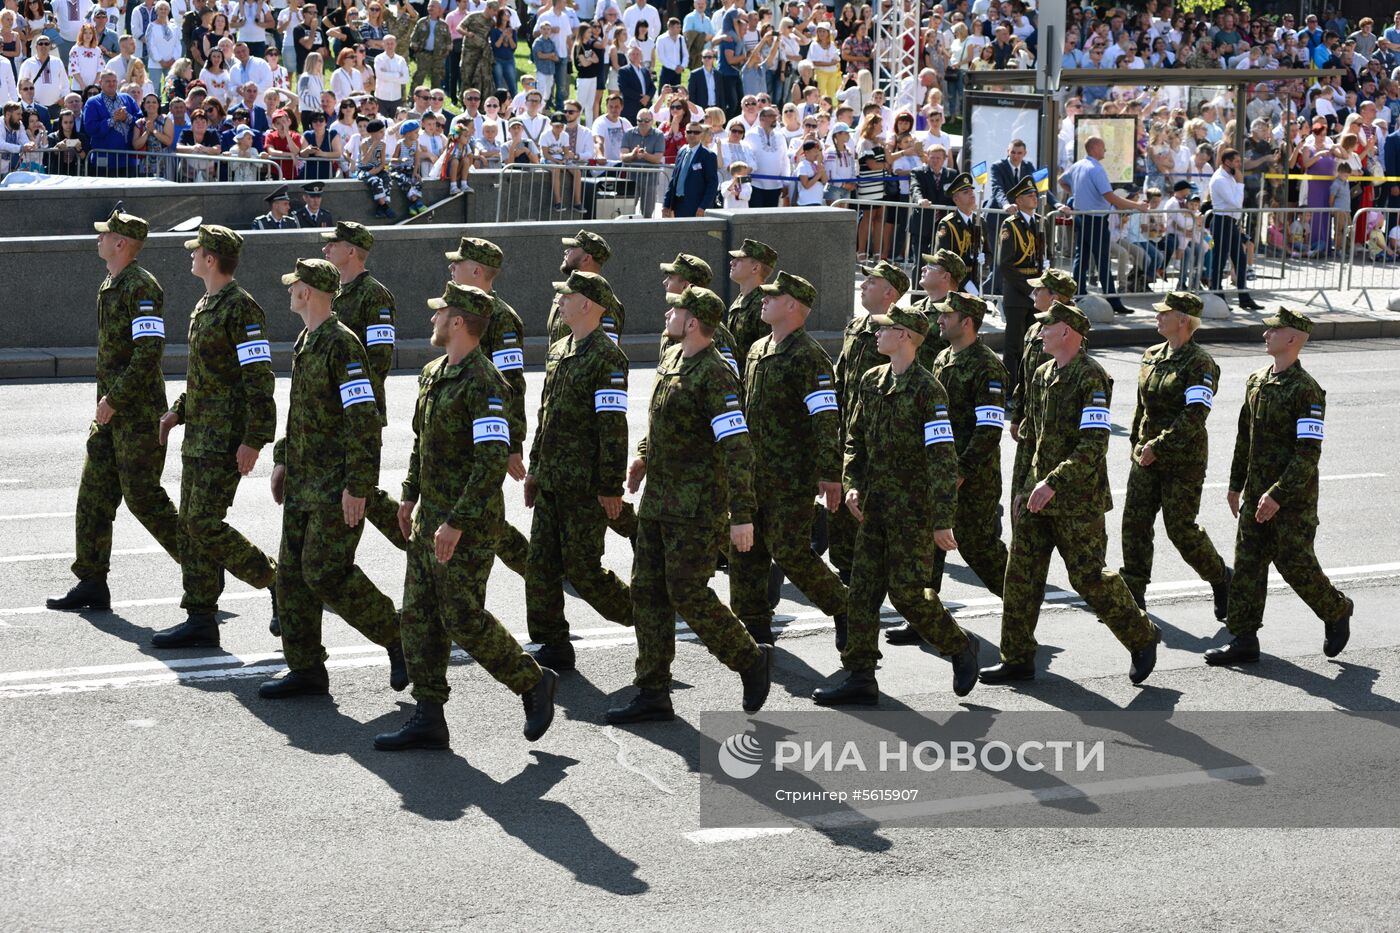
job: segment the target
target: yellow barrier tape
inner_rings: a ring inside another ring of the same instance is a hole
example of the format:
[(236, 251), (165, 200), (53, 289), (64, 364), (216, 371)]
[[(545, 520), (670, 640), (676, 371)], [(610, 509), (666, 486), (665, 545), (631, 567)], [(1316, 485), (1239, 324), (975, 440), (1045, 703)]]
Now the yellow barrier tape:
[[(1333, 181), (1339, 176), (1331, 175), (1296, 174), (1265, 173), (1263, 177), (1269, 179), (1303, 180), (1308, 181)], [(1348, 182), (1371, 182), (1375, 183), (1394, 182), (1400, 183), (1400, 176), (1354, 176), (1348, 178)]]

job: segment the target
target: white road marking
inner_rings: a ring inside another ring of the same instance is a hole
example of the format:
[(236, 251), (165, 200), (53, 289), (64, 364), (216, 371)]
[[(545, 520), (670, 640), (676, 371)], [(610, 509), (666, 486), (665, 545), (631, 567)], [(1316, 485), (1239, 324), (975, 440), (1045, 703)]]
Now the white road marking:
[(740, 828), (714, 828), (698, 830), (686, 833), (685, 838), (697, 844), (712, 844), (733, 842), (755, 838), (794, 833), (795, 829), (790, 827)]
[(137, 719), (133, 720), (128, 720), (127, 724), (135, 728), (153, 728), (156, 724), (156, 720), (152, 719)]
[[(36, 562), (55, 560), (70, 561), (76, 557), (72, 552), (58, 553), (35, 554), (0, 557), (0, 563), (13, 563)], [(140, 555), (158, 553), (164, 553), (164, 549), (159, 546), (149, 546), (140, 548), (116, 549), (112, 551), (112, 556)]]
[(674, 795), (675, 791), (648, 772), (632, 764), (628, 759), (627, 751), (620, 738), (616, 729), (610, 725), (602, 730), (604, 735), (618, 747), (616, 760), (625, 770), (638, 775), (646, 780), (662, 792), (669, 795)]
[(39, 519), (71, 518), (75, 516), (76, 512), (63, 512), (29, 513), (7, 515), (0, 515), (0, 521), (13, 521)]
[[(1386, 477), (1388, 473), (1374, 472), (1363, 472), (1348, 474), (1335, 474), (1318, 477), (1320, 481), (1344, 481), (1380, 478)], [(1205, 483), (1202, 489), (1228, 489), (1228, 482)], [(1124, 488), (1110, 490), (1113, 496), (1123, 496), (1128, 491)]]

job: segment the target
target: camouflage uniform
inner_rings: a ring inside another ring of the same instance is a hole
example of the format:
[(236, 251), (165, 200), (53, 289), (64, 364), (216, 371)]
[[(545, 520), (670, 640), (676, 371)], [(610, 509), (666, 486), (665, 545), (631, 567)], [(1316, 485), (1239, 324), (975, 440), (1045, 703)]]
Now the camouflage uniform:
[[(1012, 495), (1022, 497), (1020, 514), (1014, 517), (1012, 542), (1004, 584), (1001, 659), (1008, 664), (1032, 664), (1037, 647), (1034, 635), (1052, 551), (1058, 550), (1068, 571), (1070, 584), (1129, 651), (1139, 651), (1153, 644), (1158, 634), (1119, 575), (1104, 569), (1107, 541), (1104, 515), (1112, 506), (1106, 459), (1110, 430), (1111, 377), (1083, 351), (1061, 369), (1052, 360), (1035, 370), (1028, 387), (1015, 476), (1025, 477)], [(1089, 331), (1088, 320), (1074, 307), (1058, 302), (1040, 318), (1042, 323), (1065, 320), (1082, 333)], [(1057, 493), (1041, 512), (1030, 513), (1025, 500), (1040, 481), (1046, 481)]]
[[(505, 417), (513, 390), (479, 347), (454, 365), (444, 356), (431, 362), (422, 370), (413, 423), (415, 438), (401, 498), (417, 503), (409, 543), (402, 618), (403, 647), (417, 702), (445, 703), (449, 692), (446, 676), (452, 640), (461, 645), (486, 671), (517, 694), (523, 694), (541, 680), (540, 668), (509, 632), (483, 605), (496, 545), (492, 532), (504, 522), (503, 485), (509, 453), (511, 428)], [(482, 291), (449, 283), (444, 298), (429, 301), (435, 309), (450, 304), (482, 317), (492, 312), (491, 298)], [(463, 532), (451, 559), (443, 565), (434, 554), (434, 534), (443, 522)]]
[[(708, 263), (692, 254), (680, 253), (673, 262), (659, 264), (660, 270), (668, 274), (678, 275), (691, 285), (707, 290), (713, 279), (713, 273)], [(713, 339), (715, 348), (730, 366), (736, 375), (742, 382), (745, 357), (738, 353), (738, 341), (722, 321), (715, 325)], [(659, 339), (658, 360), (662, 357), (667, 349), (679, 342), (664, 335)]]
[[(1052, 358), (1044, 350), (1042, 335), (1043, 325), (1037, 320), (1032, 320), (1026, 330), (1021, 351), (1019, 371), (1025, 377), (1015, 381), (1007, 417), (1009, 424), (1018, 426), (1025, 416), (1026, 407), (1025, 403), (1026, 387), (1031, 375), (1043, 364)], [(1033, 288), (1045, 287), (1058, 300), (1072, 304), (1077, 288), (1075, 280), (1067, 273), (1052, 268), (1026, 283)], [(1016, 474), (1013, 469), (1012, 485), (1013, 495), (1024, 484), (1025, 476)], [(1087, 335), (1084, 340), (1083, 347), (1088, 347), (1089, 339)], [(1029, 459), (1024, 463), (1029, 469)], [(1019, 458), (1014, 463), (1022, 463)]]
[[(762, 295), (756, 287), (738, 298), (730, 305), (724, 322), (733, 339), (736, 358), (741, 362), (747, 359), (749, 349), (760, 339), (771, 333), (771, 327), (761, 319)], [(777, 252), (765, 243), (751, 239), (745, 239), (739, 248), (728, 252), (732, 259), (752, 259), (772, 270), (779, 262)]]
[[(611, 256), (611, 248), (602, 237), (587, 230), (581, 230), (573, 236), (560, 238), (563, 246), (578, 247), (594, 259), (599, 266), (605, 265)], [(559, 295), (555, 294), (547, 318), (547, 332), (550, 345), (570, 335), (570, 330), (559, 317)], [(621, 302), (615, 300), (615, 308), (604, 314), (602, 327), (616, 343), (622, 335), (625, 318), (625, 310)]]
[[(767, 593), (770, 563), (774, 563), (826, 616), (846, 613), (847, 588), (811, 548), (813, 497), (820, 482), (840, 483), (839, 414), (830, 357), (803, 327), (777, 342), (771, 333), (759, 339), (749, 350), (744, 382), (746, 415), (754, 452), (755, 531), (752, 549), (746, 552), (729, 549), (731, 607), (750, 632), (769, 628), (773, 615)], [(780, 272), (776, 283), (754, 290), (765, 294), (786, 294), (809, 307), (816, 301), (816, 292), (806, 280)]]
[[(410, 56), (418, 68), (413, 82), (414, 88), (425, 83), (429, 88), (442, 86), (447, 58), (451, 51), (452, 41), (447, 23), (443, 18), (435, 21), (423, 16), (413, 27), (409, 44)], [(433, 47), (430, 51), (426, 48), (430, 27), (433, 32)]]
[[(199, 299), (189, 322), (187, 387), (171, 408), (186, 427), (182, 451), (183, 470), (179, 506), (179, 535), (184, 594), (181, 605), (191, 613), (214, 614), (222, 587), (220, 566), (255, 588), (271, 587), (277, 570), (272, 560), (224, 521), (240, 480), (235, 454), (240, 444), (258, 450), (274, 439), (276, 415), (270, 345), (266, 337), (264, 312), (248, 292), (232, 280), (218, 292)], [(214, 253), (238, 253), (242, 240), (235, 232), (216, 226), (204, 226), (186, 248), (202, 247)]]
[(484, 11), (468, 14), (458, 27), (462, 38), (462, 48), (460, 62), (460, 87), (465, 88), (477, 88), (488, 94), (495, 86), (492, 72), (493, 52), (488, 43), (488, 36), (494, 24)]
[[(678, 613), (719, 661), (735, 672), (745, 672), (762, 656), (757, 643), (708, 585), (715, 568), (714, 555), (726, 538), (728, 526), (751, 523), (755, 506), (752, 485), (753, 451), (741, 406), (739, 380), (718, 352), (709, 347), (687, 358), (680, 346), (670, 348), (659, 363), (649, 410), (648, 434), (638, 449), (647, 462), (647, 480), (641, 501), (631, 585), (638, 650), (635, 683), (640, 688), (669, 691), (675, 638), (674, 617)], [(703, 322), (717, 325), (724, 311), (723, 302), (709, 290), (691, 287), (667, 300), (690, 310)]]
[(417, 12), (409, 2), (401, 2), (396, 13), (385, 5), (383, 12), (383, 22), (387, 33), (395, 36), (398, 41), (398, 48), (402, 50), (410, 48), (410, 42), (418, 17)]
[[(607, 620), (630, 626), (633, 613), (628, 588), (614, 573), (601, 567), (607, 518), (598, 497), (621, 497), (627, 462), (627, 357), (599, 327), (580, 341), (570, 336), (550, 346), (538, 423), (529, 458), (531, 474), (538, 485), (534, 501), (528, 573), (526, 577), (527, 623), (531, 641), (541, 644), (567, 643), (570, 633), (564, 611), (563, 582), (566, 577), (581, 597)], [(600, 275), (575, 272), (560, 287), (582, 292), (597, 304), (608, 306), (612, 293)]]

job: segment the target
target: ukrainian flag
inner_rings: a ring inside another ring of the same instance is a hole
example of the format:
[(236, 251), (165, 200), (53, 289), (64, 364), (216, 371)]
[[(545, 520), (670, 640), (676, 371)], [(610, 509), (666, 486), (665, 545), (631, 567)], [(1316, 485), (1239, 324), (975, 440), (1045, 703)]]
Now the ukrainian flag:
[(1043, 194), (1048, 191), (1049, 183), (1048, 179), (1049, 175), (1048, 168), (1042, 168), (1033, 173), (1032, 178), (1036, 186), (1037, 192)]
[(973, 166), (972, 173), (974, 179), (977, 184), (985, 184), (989, 179), (988, 162), (982, 161)]

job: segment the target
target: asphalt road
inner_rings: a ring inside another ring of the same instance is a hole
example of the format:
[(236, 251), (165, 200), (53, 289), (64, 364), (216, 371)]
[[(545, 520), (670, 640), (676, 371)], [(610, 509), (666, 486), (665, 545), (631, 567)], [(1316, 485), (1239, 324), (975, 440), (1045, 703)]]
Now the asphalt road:
[[(83, 617), (43, 611), (43, 599), (68, 587), (74, 501), (94, 392), (90, 381), (0, 385), (0, 800), (0, 930), (422, 930), (556, 928), (756, 929), (818, 926), (1088, 929), (1394, 929), (1399, 921), (1395, 829), (936, 829), (896, 826), (715, 832), (699, 825), (701, 712), (738, 709), (740, 684), (683, 630), (675, 668), (677, 722), (616, 729), (602, 726), (602, 711), (631, 688), (632, 638), (569, 597), (581, 671), (564, 677), (555, 727), (535, 746), (522, 740), (520, 702), (468, 661), (450, 670), (453, 752), (388, 755), (371, 750), (371, 736), (404, 720), (410, 701), (388, 690), (385, 656), (332, 615), (325, 622), (334, 697), (277, 703), (257, 699), (257, 682), (281, 668), (264, 595), (230, 582), (220, 651), (151, 652), (149, 633), (180, 621), (178, 570), (125, 511), (118, 520), (111, 578), (115, 611)], [(1304, 359), (1329, 394), (1318, 557), (1358, 604), (1351, 647), (1335, 662), (1321, 657), (1322, 626), (1290, 591), (1275, 585), (1262, 638), (1266, 661), (1245, 672), (1205, 668), (1199, 652), (1220, 640), (1206, 588), (1174, 553), (1161, 530), (1150, 608), (1166, 634), (1158, 670), (1142, 689), (1128, 684), (1126, 652), (1074, 600), (1058, 560), (1038, 633), (1048, 674), (1024, 689), (980, 687), (964, 702), (952, 696), (947, 661), (913, 648), (887, 649), (880, 677), (885, 710), (1400, 710), (1400, 641), (1393, 623), (1400, 573), (1393, 439), (1400, 430), (1390, 379), (1400, 362), (1400, 340), (1318, 343)], [(829, 622), (788, 587), (770, 711), (811, 711), (806, 695), (838, 669)], [(1229, 560), (1234, 537), (1224, 489), (1244, 375), (1268, 361), (1253, 347), (1215, 346), (1223, 380), (1210, 426), (1212, 456), (1201, 520)], [(1096, 353), (1116, 379), (1110, 477), (1120, 506), (1138, 350)], [(994, 660), (999, 606), (953, 556), (944, 592)], [(269, 451), (237, 497), (230, 522), (273, 553), (280, 519), (268, 491)], [(391, 376), (383, 483), (394, 491), (407, 465), (413, 375)], [(360, 565), (397, 601), (402, 592), (402, 557), (371, 529), (360, 548)], [(524, 639), (522, 580), (497, 565), (487, 606)], [(632, 435), (642, 431), (649, 372), (632, 376)], [(631, 559), (627, 541), (610, 536), (605, 562), (625, 577)], [(507, 482), (509, 520), (529, 531), (518, 485)], [(1118, 561), (1117, 511), (1109, 514), (1111, 567)], [(178, 491), (180, 463), (172, 456), (164, 482)], [(543, 374), (529, 373), (532, 419)]]

